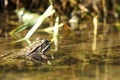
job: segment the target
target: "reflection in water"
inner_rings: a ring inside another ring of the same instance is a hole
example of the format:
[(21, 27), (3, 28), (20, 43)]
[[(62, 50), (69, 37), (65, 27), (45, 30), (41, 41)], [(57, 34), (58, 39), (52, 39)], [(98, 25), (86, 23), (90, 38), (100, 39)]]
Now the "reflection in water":
[(119, 65), (102, 64), (95, 64), (83, 63), (79, 63), (81, 64), (77, 64), (69, 66), (41, 66), (41, 70), (39, 65), (39, 67), (30, 67), (34, 69), (33, 70), (15, 71), (7, 71), (3, 73), (0, 72), (1, 73), (0, 76), (1, 80), (34, 80), (32, 79), (36, 80), (40, 79), (39, 80), (43, 79), (41, 80), (119, 80), (120, 78), (120, 69)]
[[(54, 63), (53, 61), (53, 65), (51, 66), (42, 65), (42, 66), (22, 66), (26, 64), (12, 65), (14, 66), (7, 64), (9, 65), (1, 66), (0, 64), (0, 80), (120, 80), (120, 65), (112, 64), (97, 64), (97, 62), (94, 62), (93, 64), (82, 62), (84, 63), (80, 62), (79, 61), (78, 59), (86, 58), (85, 54), (91, 54), (91, 48), (92, 36), (90, 32), (86, 30), (86, 32), (83, 30), (80, 35), (82, 36), (79, 39), (78, 36), (71, 36), (66, 40), (62, 40), (62, 42), (60, 45), (60, 51), (56, 52), (54, 61), (57, 61)], [(116, 57), (120, 58), (120, 36), (119, 38), (120, 32), (118, 36), (118, 34), (113, 35), (113, 34), (106, 35), (105, 38), (101, 35), (103, 34), (98, 35), (97, 46), (97, 50), (94, 52), (101, 55), (96, 57), (99, 58), (100, 61), (102, 59), (98, 57), (103, 57), (107, 56), (111, 58), (116, 59)], [(0, 54), (5, 54), (3, 53), (9, 52), (10, 48), (11, 50), (15, 49), (15, 50), (19, 48), (20, 49), (20, 45), (18, 45), (19, 47), (14, 47), (14, 45), (11, 45), (3, 44), (5, 41), (1, 39), (0, 43), (3, 45), (0, 46)], [(61, 60), (61, 58), (63, 63), (59, 64), (60, 59)], [(11, 40), (8, 40), (8, 44), (10, 41)], [(117, 60), (118, 64), (120, 63)], [(64, 58), (65, 56), (65, 60)], [(66, 58), (67, 56), (67, 60)], [(58, 64), (57, 62), (58, 60)], [(39, 35), (40, 37), (40, 34)], [(103, 38), (105, 39), (102, 39)], [(73, 57), (70, 57), (71, 56)], [(94, 59), (94, 56), (93, 57)], [(78, 60), (78, 63), (77, 61)], [(69, 62), (70, 61), (72, 62)]]
[(102, 65), (96, 64), (89, 64), (83, 63), (81, 66), (77, 67), (76, 68), (78, 69), (75, 69), (75, 66), (74, 69), (72, 65), (73, 70), (72, 68), (72, 74), (71, 79), (69, 78), (71, 80), (119, 80), (120, 78), (119, 73), (120, 75), (120, 69), (118, 65), (113, 65), (115, 66), (107, 64)]
[[(89, 49), (91, 45), (87, 45), (91, 43), (84, 43), (78, 44), (76, 48), (72, 48), (75, 46), (69, 46), (68, 48), (63, 47), (63, 48), (61, 47), (63, 50), (62, 54), (58, 53), (59, 55), (54, 58), (59, 57), (53, 61), (56, 61), (53, 65), (49, 66), (44, 65), (40, 66), (30, 66), (22, 67), (24, 64), (9, 66), (11, 65), (1, 66), (0, 67), (0, 80), (34, 80), (53, 80), (119, 80), (120, 78), (120, 65), (112, 64), (97, 64), (97, 62), (92, 64), (83, 62), (83, 63), (78, 61), (77, 63), (76, 57), (77, 58), (79, 58), (82, 56), (80, 55), (88, 52), (90, 53)], [(114, 48), (111, 48), (113, 49), (109, 51), (109, 49), (105, 48), (104, 48), (103, 52), (100, 51), (100, 53), (105, 53), (104, 51), (107, 51), (111, 53), (114, 53), (114, 55), (118, 53), (119, 55), (119, 46)], [(10, 46), (6, 46), (4, 47), (4, 45), (8, 45), (6, 44), (5, 44), (2, 46), (0, 46), (1, 48), (0, 53), (1, 51), (3, 55), (6, 50), (8, 52), (10, 48), (14, 48)], [(56, 62), (60, 59), (64, 60), (63, 61), (63, 63), (59, 64)], [(67, 56), (68, 58), (70, 60), (66, 60), (63, 58)], [(100, 42), (98, 47), (102, 45)], [(119, 43), (118, 41), (115, 43)], [(64, 44), (64, 46), (68, 43)], [(69, 58), (71, 56), (73, 56), (73, 57)], [(75, 59), (73, 58), (74, 56), (75, 57)], [(107, 41), (108, 43), (110, 42), (108, 41)], [(68, 62), (71, 61), (71, 63)], [(1, 43), (3, 43), (2, 41)]]

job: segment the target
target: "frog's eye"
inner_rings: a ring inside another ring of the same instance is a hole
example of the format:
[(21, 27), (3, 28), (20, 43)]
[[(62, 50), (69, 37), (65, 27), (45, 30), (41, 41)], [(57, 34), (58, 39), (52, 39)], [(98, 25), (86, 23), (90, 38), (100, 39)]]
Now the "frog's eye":
[(49, 41), (47, 40), (45, 40), (43, 45), (45, 45), (49, 44)]

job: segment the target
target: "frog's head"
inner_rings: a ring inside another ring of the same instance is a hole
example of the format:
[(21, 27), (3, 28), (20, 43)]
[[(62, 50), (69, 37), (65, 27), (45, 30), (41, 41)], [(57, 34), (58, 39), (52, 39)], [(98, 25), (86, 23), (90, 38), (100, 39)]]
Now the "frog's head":
[(26, 55), (29, 59), (35, 61), (44, 63), (42, 62), (46, 61), (44, 62), (48, 61), (48, 58), (46, 54), (45, 54), (51, 46), (51, 41), (47, 40), (39, 40), (37, 41), (30, 47), (26, 53)]
[(23, 16), (25, 12), (25, 8), (21, 8), (16, 10), (15, 9), (15, 13), (19, 16), (17, 17), (22, 17)]
[(47, 40), (42, 40), (42, 44), (40, 46), (41, 50), (40, 54), (45, 54), (45, 52), (49, 49), (51, 45), (51, 41)]

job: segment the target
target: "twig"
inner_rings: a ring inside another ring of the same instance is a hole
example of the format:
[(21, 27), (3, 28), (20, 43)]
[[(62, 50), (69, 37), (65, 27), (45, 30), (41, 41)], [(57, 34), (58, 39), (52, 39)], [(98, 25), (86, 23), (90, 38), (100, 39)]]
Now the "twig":
[(53, 14), (54, 12), (55, 14), (55, 11), (52, 6), (53, 5), (50, 5), (47, 10), (42, 14), (44, 15), (41, 15), (38, 19), (36, 23), (27, 34), (26, 33), (25, 39), (29, 39), (32, 35), (39, 27), (45, 19), (46, 18)]
[(97, 42), (96, 44), (97, 40), (97, 31), (98, 23), (97, 25), (98, 22), (97, 17), (96, 15), (93, 19), (94, 31), (94, 37), (92, 46), (92, 50), (95, 51), (96, 49), (96, 48)]

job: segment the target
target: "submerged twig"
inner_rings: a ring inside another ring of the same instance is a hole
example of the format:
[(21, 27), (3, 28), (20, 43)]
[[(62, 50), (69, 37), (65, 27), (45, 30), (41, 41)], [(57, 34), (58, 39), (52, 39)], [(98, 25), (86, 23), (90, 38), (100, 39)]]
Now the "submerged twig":
[(55, 23), (54, 27), (53, 38), (55, 49), (53, 50), (57, 51), (58, 49), (58, 32), (59, 24), (58, 26), (59, 22), (59, 17), (57, 17)]
[(97, 40), (97, 32), (98, 22), (97, 17), (96, 15), (93, 19), (94, 31), (94, 36), (93, 40), (92, 49), (94, 52), (96, 50)]
[(53, 37), (51, 41), (55, 42), (54, 43), (54, 48), (55, 46), (54, 51), (57, 51), (58, 49), (58, 40), (59, 28), (63, 26), (63, 23), (60, 23), (59, 25), (59, 17), (57, 17), (55, 21), (54, 27), (49, 27), (44, 29), (38, 30), (40, 31), (49, 33), (49, 34), (53, 36), (51, 37)]

